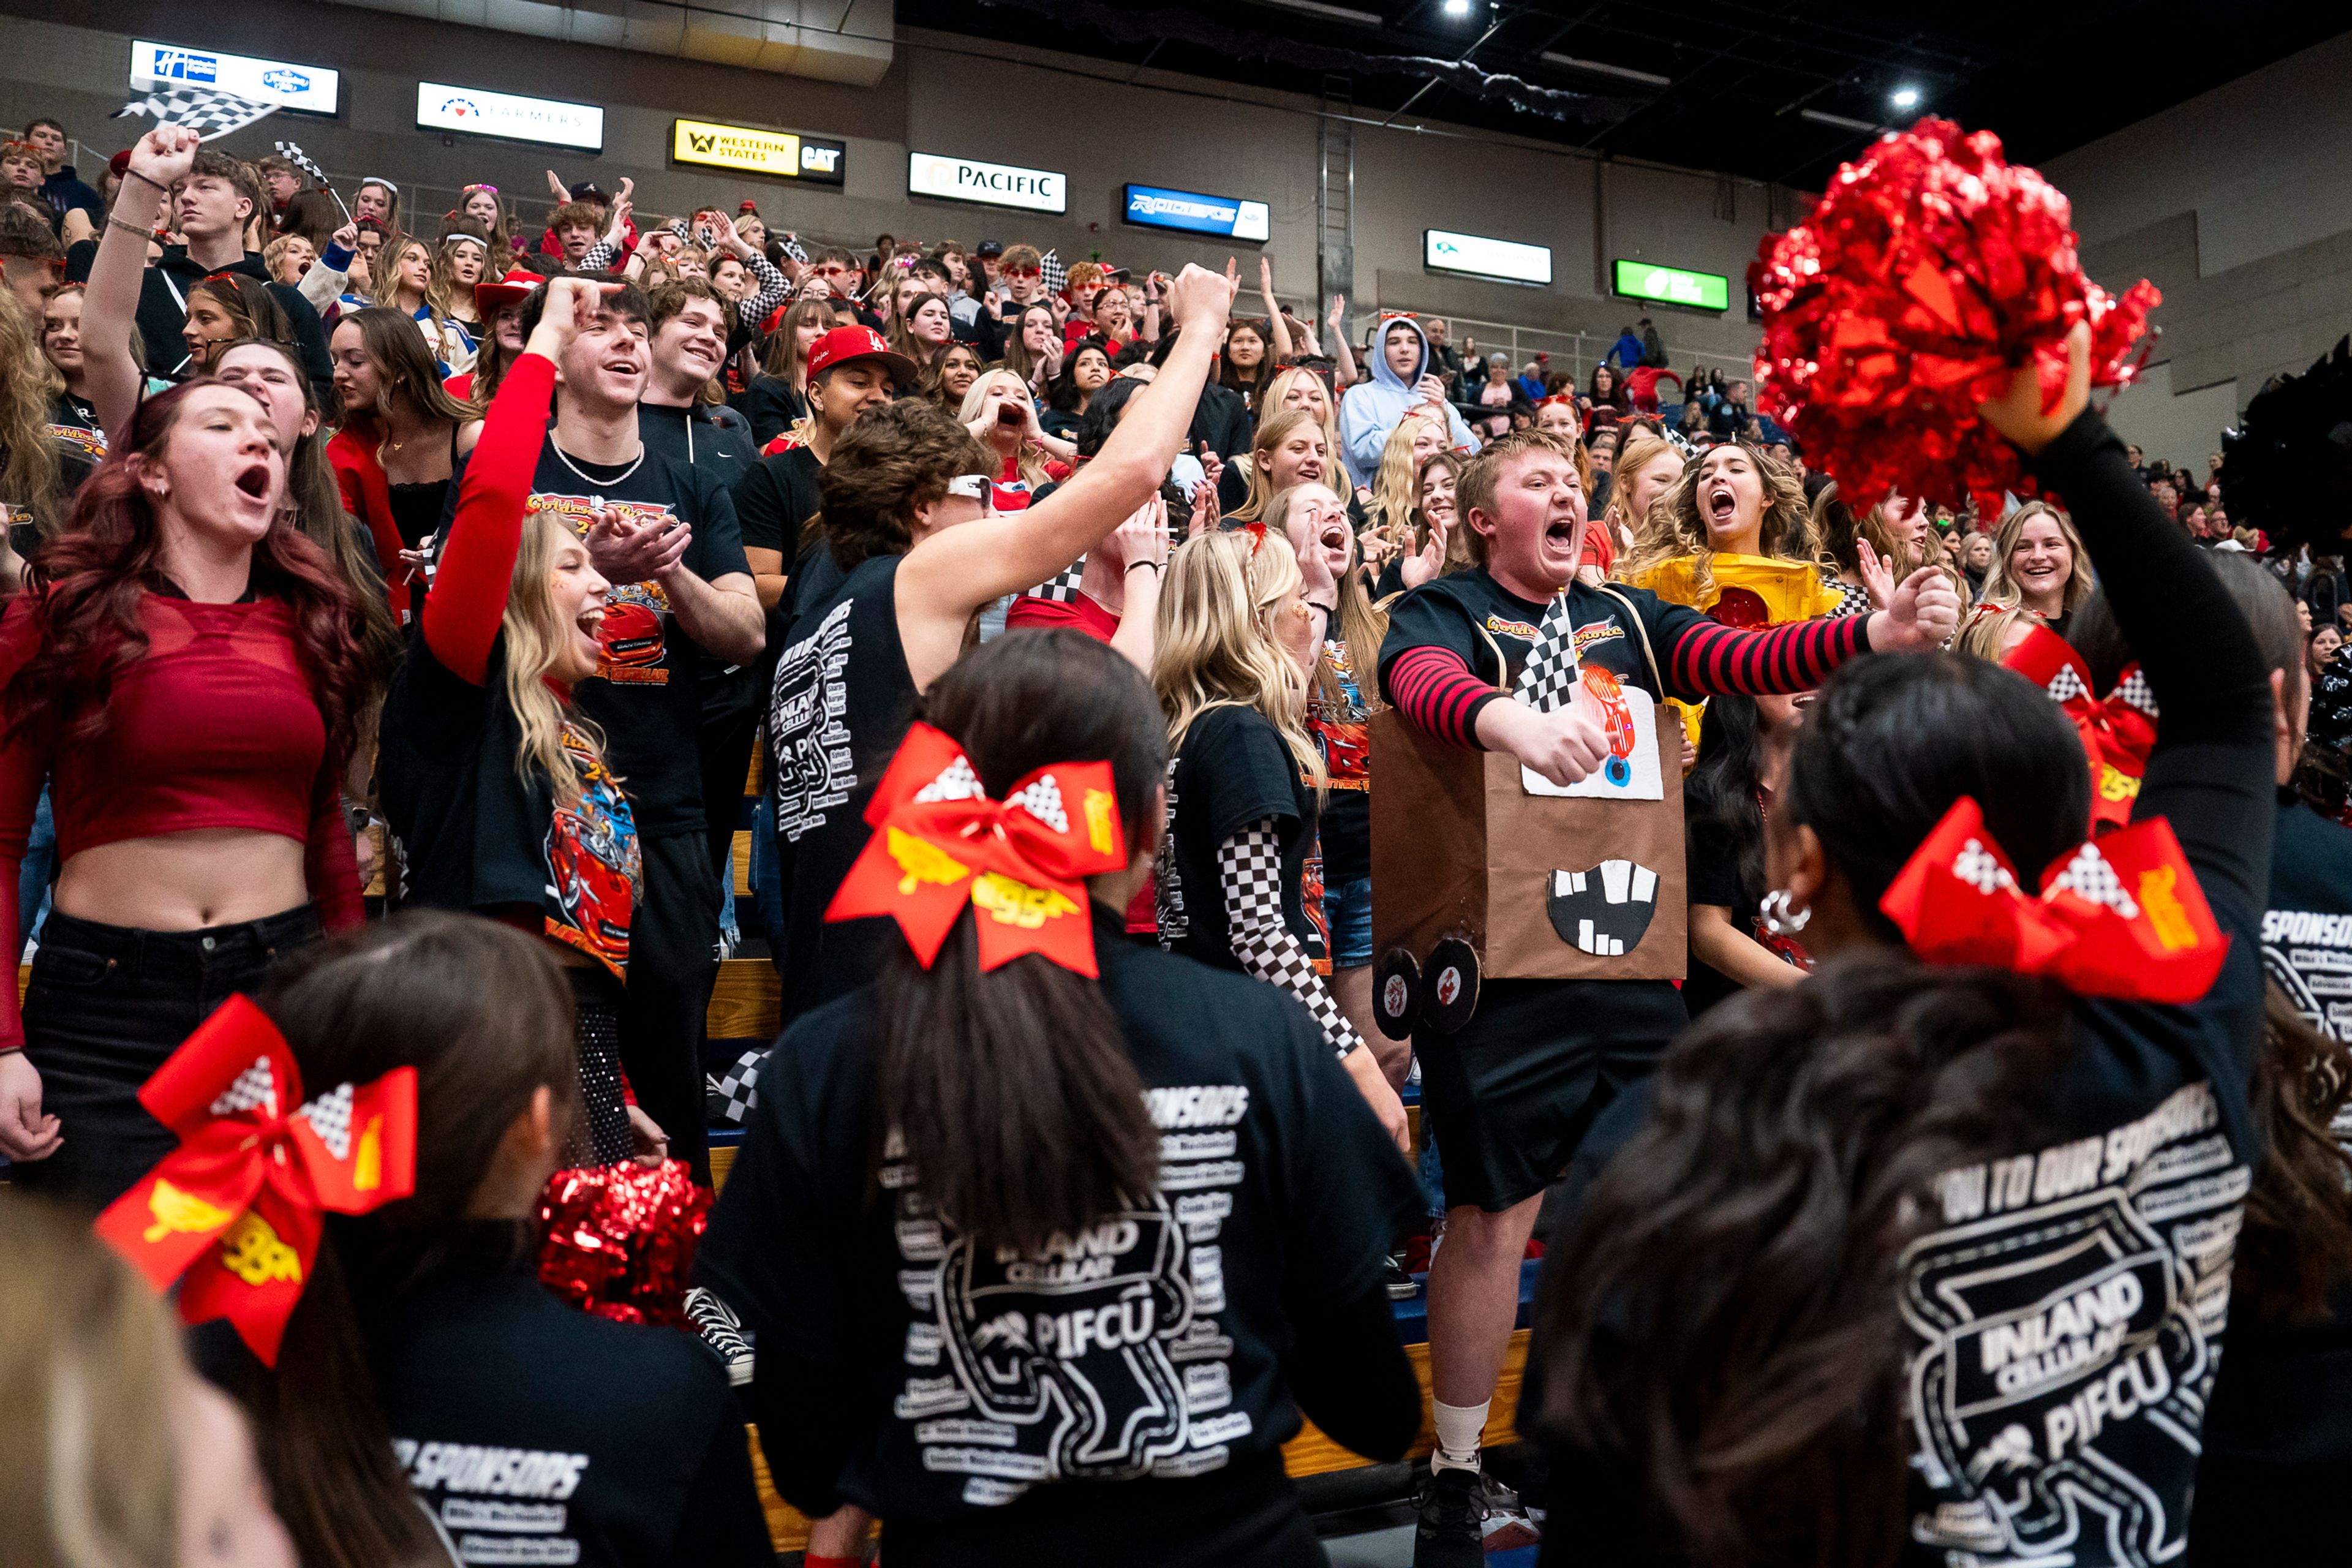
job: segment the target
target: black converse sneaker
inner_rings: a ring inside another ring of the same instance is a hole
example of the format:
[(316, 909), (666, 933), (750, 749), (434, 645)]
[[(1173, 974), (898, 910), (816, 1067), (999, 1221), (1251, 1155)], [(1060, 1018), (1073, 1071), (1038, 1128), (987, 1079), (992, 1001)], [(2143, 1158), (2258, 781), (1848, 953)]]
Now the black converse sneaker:
[(1485, 1559), (1483, 1531), (1487, 1502), (1480, 1471), (1451, 1468), (1433, 1468), (1417, 1499), (1419, 1516), (1412, 1562), (1413, 1568), (1483, 1568)]

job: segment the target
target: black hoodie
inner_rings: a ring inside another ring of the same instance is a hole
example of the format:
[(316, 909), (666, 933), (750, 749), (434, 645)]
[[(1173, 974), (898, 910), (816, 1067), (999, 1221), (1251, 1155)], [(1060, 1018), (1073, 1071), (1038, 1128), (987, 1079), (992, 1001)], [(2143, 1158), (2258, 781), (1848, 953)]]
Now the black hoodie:
[(217, 272), (234, 272), (262, 280), (293, 323), (298, 349), (310, 378), (331, 407), (331, 365), (324, 329), (313, 307), (293, 287), (270, 281), (258, 253), (246, 252), (239, 260), (220, 268), (206, 268), (190, 258), (184, 247), (166, 246), (160, 260), (144, 272), (136, 317), (151, 372), (177, 381), (190, 374), (187, 348), (183, 334), (187, 314), (186, 297), (189, 287)]

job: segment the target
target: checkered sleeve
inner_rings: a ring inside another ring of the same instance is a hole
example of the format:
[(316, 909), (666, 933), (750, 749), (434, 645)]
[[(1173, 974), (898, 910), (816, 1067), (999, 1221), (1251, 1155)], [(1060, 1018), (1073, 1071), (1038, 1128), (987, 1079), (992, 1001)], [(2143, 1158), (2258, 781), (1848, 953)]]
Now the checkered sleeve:
[(745, 266), (758, 285), (757, 291), (751, 297), (739, 302), (739, 320), (746, 326), (756, 329), (776, 308), (792, 296), (791, 284), (762, 255), (755, 252), (744, 258)]
[(1282, 913), (1281, 851), (1275, 822), (1268, 817), (1242, 827), (1219, 847), (1218, 859), (1231, 945), (1242, 966), (1254, 976), (1284, 988), (1304, 1004), (1316, 1020), (1327, 1043), (1343, 1058), (1364, 1044), (1340, 1008)]
[(622, 260), (622, 251), (617, 245), (600, 240), (584, 252), (576, 268), (582, 274), (614, 270)]

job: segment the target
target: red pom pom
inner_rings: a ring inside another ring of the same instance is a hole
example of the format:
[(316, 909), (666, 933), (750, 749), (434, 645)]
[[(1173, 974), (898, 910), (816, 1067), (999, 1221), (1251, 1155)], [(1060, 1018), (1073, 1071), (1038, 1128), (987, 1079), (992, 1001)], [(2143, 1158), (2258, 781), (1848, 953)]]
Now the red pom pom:
[(2064, 336), (2078, 321), (2091, 323), (2093, 384), (2121, 386), (2136, 377), (2147, 350), (2132, 354), (2160, 293), (2144, 279), (2116, 300), (2082, 274), (2068, 201), (2033, 170), (2006, 163), (1998, 137), (1928, 118), (1876, 143), (1861, 162), (1842, 165), (1810, 220), (1764, 242), (1748, 278), (1764, 311), (1764, 342), (1756, 358), (1759, 407), (1790, 430), (1813, 465), (1829, 471), (1857, 512), (1892, 491), (1958, 506), (1970, 495), (1996, 507), (2001, 491), (2033, 494), (2016, 451), (1977, 416), (1976, 405), (2004, 391), (2017, 366), (2035, 364), (2047, 401), (2055, 402), (2065, 378)]
[(705, 1228), (712, 1194), (694, 1184), (686, 1163), (671, 1160), (651, 1168), (630, 1163), (556, 1172), (543, 1192), (539, 1212), (543, 1230), (539, 1275), (547, 1287), (583, 1310), (618, 1321), (688, 1327), (682, 1306), (695, 1249)]

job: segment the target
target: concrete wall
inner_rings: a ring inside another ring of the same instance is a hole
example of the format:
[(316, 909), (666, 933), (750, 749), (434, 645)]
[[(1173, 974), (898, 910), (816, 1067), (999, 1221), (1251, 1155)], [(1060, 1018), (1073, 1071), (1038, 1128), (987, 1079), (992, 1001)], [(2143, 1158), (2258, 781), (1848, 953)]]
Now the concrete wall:
[(2148, 276), (2167, 296), (2153, 319), (2164, 329), (2154, 355), (2161, 374), (2117, 399), (2116, 426), (2153, 457), (2203, 462), (2225, 426), (2271, 375), (2302, 371), (2352, 328), (2352, 34), (2313, 47), (2048, 163), (2044, 172), (2072, 198), (2086, 269), (2113, 289)]
[[(862, 246), (881, 231), (930, 240), (1027, 239), (1075, 261), (1097, 250), (1129, 267), (1170, 268), (1237, 253), (1254, 284), (1257, 248), (1126, 226), (1120, 220), (1120, 185), (1130, 181), (1265, 200), (1271, 209), (1270, 257), (1282, 297), (1302, 302), (1316, 289), (1319, 111), (1318, 100), (901, 27), (892, 68), (873, 89), (287, 0), (193, 4), (163, 0), (0, 0), (0, 124), (58, 114), (88, 149), (85, 174), (142, 124), (105, 120), (125, 99), (129, 39), (135, 36), (330, 66), (345, 72), (345, 111), (334, 121), (278, 115), (226, 140), (228, 150), (257, 157), (278, 137), (295, 140), (338, 177), (381, 172), (411, 187), (411, 210), (445, 211), (461, 184), (486, 179), (542, 212), (547, 167), (614, 189), (624, 174), (637, 180), (640, 210), (666, 214), (755, 195), (771, 224)], [(1355, 307), (1431, 310), (1507, 329), (1471, 328), (1483, 340), (1572, 353), (1575, 332), (1592, 334), (1590, 353), (1639, 311), (1605, 293), (1604, 264), (1619, 255), (1717, 272), (1732, 278), (1734, 307), (1721, 317), (1661, 308), (1655, 312), (1675, 363), (1738, 368), (1758, 338), (1744, 314), (1744, 272), (1775, 205), (1784, 222), (1801, 197), (1718, 177), (1581, 157), (1567, 148), (1424, 122), (1355, 125)], [(420, 132), (413, 125), (417, 79), (600, 103), (608, 110), (601, 157)], [(678, 113), (798, 130), (847, 142), (842, 191), (668, 167), (669, 121)], [(1068, 175), (1070, 210), (1059, 217), (908, 196), (905, 158), (909, 148), (1056, 170)], [(1432, 226), (1552, 247), (1555, 285), (1533, 289), (1426, 274), (1421, 267), (1422, 230)]]

